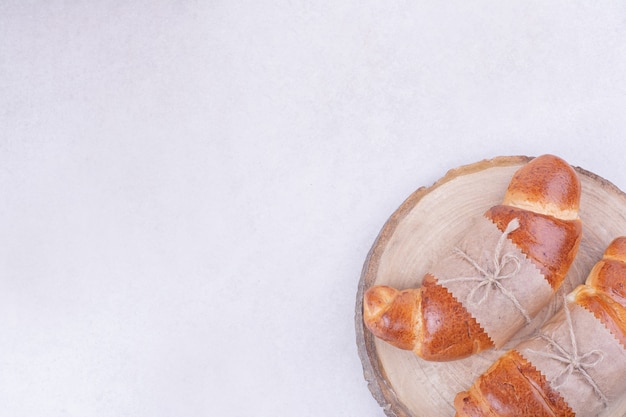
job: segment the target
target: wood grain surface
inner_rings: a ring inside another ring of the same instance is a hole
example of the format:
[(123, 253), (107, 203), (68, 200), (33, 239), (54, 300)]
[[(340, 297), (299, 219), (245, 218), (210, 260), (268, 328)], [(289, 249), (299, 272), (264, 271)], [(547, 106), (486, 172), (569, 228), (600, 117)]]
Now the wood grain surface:
[[(453, 244), (464, 231), (470, 218), (481, 215), (490, 207), (500, 203), (510, 179), (515, 171), (532, 158), (525, 156), (504, 156), (453, 169), (430, 187), (422, 187), (410, 195), (384, 224), (365, 261), (358, 286), (356, 299), (355, 322), (358, 352), (369, 389), (388, 417), (415, 417), (454, 416), (453, 399), (457, 392), (463, 390), (503, 352), (537, 328), (558, 309), (560, 297), (555, 297), (553, 302), (538, 315), (531, 324), (500, 350), (485, 352), (466, 359), (443, 363), (424, 361), (409, 351), (403, 351), (373, 337), (363, 324), (362, 313), (363, 292), (373, 285), (390, 285), (400, 289), (419, 286), (423, 276), (446, 248)], [(583, 237), (578, 255), (559, 294), (570, 292), (575, 286), (583, 282), (593, 265), (613, 238), (626, 234), (626, 195), (607, 180), (576, 166), (583, 187), (580, 214), (583, 223)], [(619, 417), (626, 413), (626, 401), (614, 406), (603, 415)]]

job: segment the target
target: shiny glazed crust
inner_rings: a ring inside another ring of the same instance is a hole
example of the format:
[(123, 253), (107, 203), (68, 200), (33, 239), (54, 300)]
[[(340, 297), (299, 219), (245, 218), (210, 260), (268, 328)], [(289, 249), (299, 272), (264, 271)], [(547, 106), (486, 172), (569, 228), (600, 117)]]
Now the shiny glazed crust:
[[(534, 159), (516, 172), (507, 190), (506, 200), (515, 203), (516, 207), (504, 205), (494, 206), (484, 214), (503, 231), (511, 219), (518, 217), (521, 226), (509, 235), (512, 241), (533, 261), (555, 290), (560, 286), (574, 258), (580, 242), (582, 226), (578, 218), (571, 219), (573, 210), (577, 212), (580, 195), (580, 182), (574, 170), (561, 159), (551, 155), (545, 155)], [(401, 349), (411, 350), (425, 359), (436, 361), (444, 361), (462, 358), (494, 346), (488, 336), (462, 305), (445, 289), (436, 283), (436, 278), (429, 274), (424, 277), (421, 287), (396, 293), (386, 286), (373, 286), (364, 293), (364, 322), (374, 335)], [(553, 215), (531, 212), (525, 208), (543, 210), (550, 205)], [(529, 193), (525, 205), (519, 197), (525, 192)], [(540, 193), (552, 193), (541, 200)], [(541, 183), (534, 187), (531, 183)], [(407, 312), (405, 308), (414, 310)]]
[(511, 350), (499, 358), (484, 374), (480, 376), (469, 391), (460, 393), (455, 399), (456, 417), (571, 417), (575, 415), (559, 394), (551, 388), (543, 375), (515, 350)]
[[(465, 308), (448, 293), (446, 289), (436, 283), (434, 277), (428, 273), (421, 288), (400, 291), (387, 286), (372, 287), (366, 294), (365, 312), (370, 318), (368, 326), (375, 336), (401, 349), (412, 350), (420, 357), (430, 360), (439, 360), (443, 357), (461, 357), (492, 347), (492, 342), (474, 319), (470, 316)], [(389, 306), (380, 317), (374, 317), (372, 313), (381, 304)], [(430, 317), (446, 317), (446, 321), (427, 320)]]
[[(445, 288), (437, 284), (434, 276), (427, 274), (422, 284), (421, 291), (422, 300), (420, 308), (421, 317), (425, 318), (418, 329), (418, 339), (421, 343), (415, 343), (414, 352), (424, 359), (438, 361), (456, 358), (465, 357), (474, 353), (493, 347), (493, 343), (481, 327), (460, 302), (455, 299)], [(437, 317), (445, 317), (445, 320), (436, 320)]]
[[(475, 381), (468, 391), (459, 393), (455, 399), (456, 417), (517, 416), (570, 416), (574, 415), (569, 407), (558, 393), (545, 384), (545, 378), (515, 350), (511, 350), (498, 359), (488, 370)], [(614, 240), (606, 250), (602, 260), (597, 263), (589, 274), (586, 284), (578, 287), (568, 295), (569, 300), (591, 311), (626, 348), (626, 303), (624, 298), (626, 283), (626, 238), (621, 237)]]
[(552, 155), (544, 155), (534, 159), (524, 167), (515, 173), (503, 199), (503, 204), (528, 210), (533, 212), (545, 214), (565, 220), (570, 220), (578, 218), (578, 211), (581, 192), (580, 180), (575, 171), (563, 160)]
[(597, 263), (591, 271), (584, 285), (578, 286), (569, 296), (570, 300), (584, 307), (595, 315), (622, 344), (626, 349), (626, 237), (619, 237), (612, 241), (605, 252), (602, 260)]
[(498, 227), (502, 232), (513, 218), (517, 218), (520, 223), (520, 227), (512, 232), (508, 236), (535, 265), (541, 272), (555, 291), (560, 287), (577, 253), (582, 235), (582, 224), (579, 219), (571, 220), (563, 220), (550, 216), (531, 212), (521, 209), (502, 205), (490, 208), (486, 214)]

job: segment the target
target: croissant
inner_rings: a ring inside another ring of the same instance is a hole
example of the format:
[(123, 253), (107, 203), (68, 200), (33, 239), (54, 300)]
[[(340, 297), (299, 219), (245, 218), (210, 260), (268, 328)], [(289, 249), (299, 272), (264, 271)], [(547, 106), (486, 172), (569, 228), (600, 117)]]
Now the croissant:
[(596, 416), (620, 396), (626, 388), (626, 237), (619, 237), (610, 243), (600, 261), (592, 269), (584, 285), (580, 285), (568, 295), (561, 312), (543, 326), (539, 335), (521, 343), (501, 356), (487, 371), (477, 378), (468, 390), (457, 395), (454, 402), (457, 417), (500, 416), (532, 417), (543, 416)]
[[(578, 249), (583, 229), (578, 213), (581, 190), (580, 181), (574, 169), (563, 160), (553, 155), (543, 155), (533, 159), (515, 172), (505, 193), (502, 204), (489, 208), (484, 216), (498, 233), (503, 233), (539, 273), (551, 296), (560, 287)], [(420, 287), (402, 290), (380, 285), (371, 287), (364, 293), (363, 312), (365, 325), (375, 336), (401, 349), (410, 350), (424, 359), (435, 361), (444, 361), (462, 358), (495, 346), (493, 338), (467, 309), (467, 305), (453, 295), (436, 274), (429, 272), (424, 276)], [(524, 324), (503, 323), (514, 332)], [(525, 277), (519, 275), (513, 278), (519, 283), (524, 283)], [(491, 307), (487, 301), (480, 307), (488, 311)], [(496, 283), (486, 283), (484, 290)], [(513, 222), (516, 227), (510, 232)]]

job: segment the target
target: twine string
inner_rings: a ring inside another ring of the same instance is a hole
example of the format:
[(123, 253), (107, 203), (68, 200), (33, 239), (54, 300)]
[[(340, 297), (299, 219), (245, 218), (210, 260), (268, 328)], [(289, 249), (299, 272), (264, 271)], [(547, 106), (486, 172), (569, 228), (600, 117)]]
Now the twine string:
[[(456, 277), (440, 280), (439, 283), (444, 284), (455, 282), (475, 282), (478, 284), (472, 288), (467, 297), (467, 301), (473, 305), (479, 305), (485, 302), (489, 296), (491, 288), (498, 291), (511, 301), (514, 306), (523, 316), (527, 324), (532, 320), (529, 315), (514, 294), (503, 285), (502, 281), (510, 279), (516, 276), (519, 272), (521, 268), (521, 263), (517, 256), (511, 252), (501, 253), (508, 234), (515, 230), (520, 226), (517, 217), (510, 221), (498, 240), (490, 263), (484, 267), (478, 262), (458, 247), (454, 248), (454, 253), (473, 267), (478, 275)], [(506, 274), (504, 270), (510, 270)]]
[(588, 370), (599, 364), (604, 358), (604, 352), (596, 349), (580, 355), (577, 343), (570, 311), (564, 296), (564, 302), (563, 302), (571, 349), (567, 349), (558, 343), (554, 338), (543, 333), (539, 333), (539, 337), (547, 342), (553, 348), (553, 352), (545, 352), (529, 349), (527, 350), (541, 356), (557, 361), (564, 365), (560, 372), (552, 378), (551, 383), (553, 388), (557, 390), (564, 385), (572, 374), (577, 373), (591, 386), (594, 392), (602, 402), (605, 408), (608, 404), (608, 399), (602, 391), (589, 373)]

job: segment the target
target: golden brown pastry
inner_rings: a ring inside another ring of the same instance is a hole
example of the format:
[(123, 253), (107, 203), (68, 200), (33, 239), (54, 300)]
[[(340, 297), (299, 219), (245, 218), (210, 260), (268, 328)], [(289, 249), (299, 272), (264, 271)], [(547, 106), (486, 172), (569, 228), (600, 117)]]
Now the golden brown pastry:
[(626, 237), (620, 237), (611, 242), (602, 259), (592, 269), (585, 284), (578, 287), (568, 296), (562, 312), (544, 326), (540, 334), (504, 354), (482, 375), (478, 378), (468, 390), (457, 395), (454, 402), (458, 417), (504, 416), (531, 417), (539, 416), (562, 417), (578, 415), (585, 417), (596, 415), (605, 408), (623, 392), (626, 376)]
[[(510, 182), (502, 203), (489, 209), (484, 215), (512, 242), (541, 273), (554, 292), (559, 288), (576, 254), (581, 238), (582, 227), (578, 214), (581, 190), (580, 181), (574, 169), (561, 159), (552, 155), (543, 155), (532, 160), (517, 171)], [(494, 346), (494, 342), (483, 328), (472, 316), (462, 302), (458, 300), (440, 283), (435, 275), (429, 273), (424, 276), (421, 287), (401, 291), (387, 286), (373, 286), (364, 293), (364, 322), (374, 335), (401, 349), (411, 350), (424, 359), (438, 361), (458, 359)], [(509, 233), (507, 228), (515, 220), (519, 226)], [(514, 279), (525, 279), (519, 275)]]

